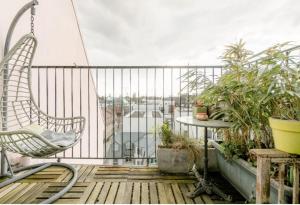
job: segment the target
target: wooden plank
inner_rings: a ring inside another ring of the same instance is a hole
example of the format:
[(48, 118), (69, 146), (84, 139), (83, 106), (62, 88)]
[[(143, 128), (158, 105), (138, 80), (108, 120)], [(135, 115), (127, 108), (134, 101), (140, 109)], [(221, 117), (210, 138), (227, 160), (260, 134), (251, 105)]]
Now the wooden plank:
[(257, 157), (268, 158), (292, 158), (299, 157), (299, 156), (291, 154), (289, 154), (289, 153), (274, 149), (252, 149), (251, 148), (250, 153), (256, 155)]
[(256, 203), (262, 204), (263, 203), (269, 203), (270, 199), (270, 167), (271, 163), (269, 158), (265, 158), (259, 157), (257, 159), (257, 163), (256, 190)]
[(169, 183), (166, 183), (165, 182), (164, 187), (166, 194), (167, 202), (170, 204), (175, 204), (175, 198), (174, 198), (171, 186)]
[(176, 184), (174, 183), (172, 184), (171, 184), (173, 191), (175, 199), (177, 204), (184, 204), (185, 202), (181, 192), (177, 183)]
[(107, 198), (105, 202), (107, 204), (113, 204), (115, 200), (116, 195), (118, 190), (119, 183), (117, 182), (113, 182), (109, 191)]
[(103, 187), (101, 191), (97, 201), (96, 203), (103, 204), (105, 203), (107, 197), (111, 184), (111, 182), (105, 182)]
[(82, 165), (78, 172), (78, 177), (79, 179), (88, 167), (87, 165), (83, 165), (83, 167)]
[(118, 191), (116, 196), (115, 203), (118, 204), (122, 204), (124, 200), (123, 200), (125, 196), (123, 195), (127, 194), (127, 191), (129, 191), (125, 189), (126, 187), (126, 182), (120, 182)]
[(36, 197), (36, 193), (46, 185), (42, 184), (33, 183), (34, 186), (30, 189), (24, 194), (20, 197), (16, 199), (15, 203), (17, 204), (28, 203), (25, 201), (29, 201), (28, 200)]
[(25, 188), (18, 193), (18, 195), (16, 195), (5, 202), (6, 203), (12, 204), (17, 202), (19, 198), (20, 199), (23, 195), (27, 194), (27, 192), (31, 190), (35, 185), (36, 187), (36, 183), (31, 183), (33, 184), (30, 184)]
[(124, 193), (125, 195), (124, 194), (124, 199), (123, 203), (126, 204), (130, 204), (131, 202), (132, 193), (133, 187), (133, 182), (127, 182), (126, 185), (126, 190), (125, 188), (126, 192)]
[(210, 197), (210, 196), (206, 194), (202, 194), (204, 195), (201, 195), (201, 197), (205, 204), (213, 204), (213, 202)]
[(187, 204), (194, 204), (194, 202), (191, 198), (187, 197), (188, 192), (189, 192), (187, 187), (186, 184), (178, 184), (184, 199)]
[(293, 204), (299, 204), (299, 169), (295, 163), (294, 162), (293, 169)]
[(93, 182), (94, 181), (94, 177), (97, 170), (98, 170), (98, 166), (94, 166), (94, 167), (87, 177), (86, 176), (85, 182)]
[[(204, 204), (204, 200), (201, 200), (203, 199), (199, 196), (198, 196), (193, 199), (196, 204)], [(187, 184), (187, 185), (189, 192), (193, 192), (195, 190), (196, 186), (193, 184)], [(211, 200), (211, 202), (210, 205), (212, 202)]]
[(140, 204), (141, 189), (140, 186), (141, 188), (141, 183), (137, 182), (135, 182), (133, 186), (133, 190), (132, 203), (135, 204)]
[(61, 172), (61, 175), (54, 181), (58, 182), (62, 182), (65, 178), (66, 180), (66, 177), (70, 174), (72, 173), (67, 169), (66, 168), (62, 174)]
[(144, 204), (148, 204), (150, 203), (149, 198), (149, 192), (148, 183), (142, 183), (141, 198), (141, 203)]
[[(48, 187), (45, 191), (46, 192), (52, 193), (51, 192), (55, 193), (60, 191), (60, 189), (61, 191), (63, 187), (59, 187), (52, 186)], [(69, 192), (78, 193), (84, 192), (86, 188), (87, 187), (79, 187), (73, 186), (70, 190)]]
[[(82, 192), (80, 193), (72, 193), (68, 192), (66, 193), (61, 197), (59, 198), (64, 199), (80, 199), (80, 196), (81, 198), (83, 194)], [(41, 193), (38, 197), (40, 199), (45, 199), (49, 198), (56, 193), (50, 192), (51, 193), (47, 192), (43, 192), (45, 193)]]
[(285, 163), (284, 165), (283, 163), (279, 165), (279, 174), (278, 172), (279, 177), (279, 181), (278, 196), (278, 204), (280, 204), (284, 203), (284, 186), (285, 170)]
[(24, 201), (24, 203), (28, 204), (33, 203), (38, 203), (42, 201), (42, 199), (38, 199), (38, 196), (42, 194), (47, 188), (50, 185), (48, 184), (41, 184), (43, 185), (38, 188), (40, 189), (37, 189), (34, 193), (33, 192), (31, 196)]
[(60, 176), (59, 175), (55, 174), (41, 174), (43, 175), (37, 174), (33, 174), (35, 175), (32, 175), (26, 178), (27, 179), (56, 179)]
[(90, 183), (89, 184), (86, 188), (82, 195), (82, 196), (79, 201), (80, 205), (81, 204), (87, 203), (86, 202), (91, 194), (93, 190), (95, 187), (96, 183), (94, 182)]
[[(79, 166), (74, 168), (77, 170), (78, 174), (78, 179), (80, 177), (82, 173), (86, 168), (86, 166)], [(70, 180), (72, 177), (73, 176), (71, 171), (70, 170), (68, 174), (62, 181), (62, 182), (66, 182), (70, 181)]]
[(129, 172), (129, 168), (127, 167), (121, 168), (123, 167), (106, 167), (108, 168), (102, 167), (98, 167), (97, 169), (98, 171), (96, 172), (105, 171), (125, 171)]
[(22, 184), (19, 183), (15, 183), (10, 186), (4, 187), (1, 189), (0, 195), (0, 199), (1, 198), (11, 191), (15, 189), (20, 185)]
[(79, 204), (79, 200), (77, 199), (59, 199), (55, 201), (54, 204)]
[(88, 166), (87, 168), (83, 173), (78, 179), (78, 182), (84, 182), (89, 173), (92, 171), (93, 167), (94, 166)]
[(96, 185), (92, 191), (92, 192), (88, 199), (86, 203), (88, 204), (92, 204), (96, 203), (96, 201), (102, 188), (104, 183), (102, 182), (97, 182)]
[(165, 189), (163, 184), (161, 183), (157, 183), (158, 195), (159, 199), (159, 203), (162, 204), (167, 204), (168, 202), (166, 195)]
[(117, 170), (113, 171), (109, 170), (103, 170), (99, 171), (99, 169), (96, 173), (95, 171), (96, 175), (115, 175), (113, 174), (117, 175), (121, 174), (123, 175), (127, 175), (129, 172), (126, 170)]
[(153, 204), (158, 204), (158, 194), (156, 184), (155, 182), (151, 182), (149, 183), (150, 193), (150, 203)]
[(0, 204), (3, 204), (10, 200), (10, 198), (15, 198), (18, 194), (18, 192), (21, 192), (28, 184), (26, 183), (22, 183), (24, 184), (20, 184), (19, 186), (12, 190), (4, 196), (0, 198)]

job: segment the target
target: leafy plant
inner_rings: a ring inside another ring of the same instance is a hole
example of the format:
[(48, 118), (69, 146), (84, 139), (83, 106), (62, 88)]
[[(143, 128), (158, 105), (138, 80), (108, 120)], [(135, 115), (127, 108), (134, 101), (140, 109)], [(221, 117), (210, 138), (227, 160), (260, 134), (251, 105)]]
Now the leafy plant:
[(195, 157), (196, 155), (200, 153), (199, 148), (200, 150), (200, 141), (190, 138), (186, 135), (179, 133), (173, 133), (171, 128), (170, 127), (168, 122), (164, 122), (162, 126), (160, 128), (160, 133), (162, 144), (160, 147), (170, 148), (175, 149), (188, 149), (192, 151)]
[[(300, 104), (299, 98), (300, 94), (300, 78), (299, 63), (296, 56), (292, 56), (290, 52), (286, 52), (286, 48), (292, 46), (288, 43), (278, 44), (258, 54), (253, 56), (251, 51), (247, 50), (243, 41), (239, 41), (238, 43), (227, 46), (222, 58), (225, 63), (224, 69), (225, 73), (221, 76), (216, 84), (211, 83), (205, 83), (209, 86), (197, 97), (203, 101), (206, 106), (213, 107), (213, 112), (210, 117), (214, 119), (224, 119), (229, 121), (233, 124), (226, 134), (224, 145), (227, 151), (228, 156), (232, 155), (247, 156), (249, 148), (269, 148), (273, 147), (272, 134), (268, 120), (269, 116), (277, 116), (284, 119), (295, 119), (299, 120)], [(197, 75), (190, 83), (191, 88), (199, 87), (198, 83), (202, 83), (207, 81), (204, 76)], [(190, 72), (187, 76), (192, 77), (195, 73)]]
[(160, 134), (163, 147), (164, 146), (168, 146), (172, 143), (171, 139), (172, 135), (172, 131), (168, 122), (166, 121), (167, 122), (163, 122), (162, 126), (160, 128)]

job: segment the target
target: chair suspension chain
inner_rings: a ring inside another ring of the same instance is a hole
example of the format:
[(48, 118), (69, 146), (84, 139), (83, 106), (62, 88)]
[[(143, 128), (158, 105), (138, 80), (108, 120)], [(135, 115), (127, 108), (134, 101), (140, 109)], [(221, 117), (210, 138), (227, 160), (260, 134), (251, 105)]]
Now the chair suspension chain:
[(34, 22), (35, 18), (34, 20), (35, 11), (35, 7), (33, 5), (31, 8), (31, 20), (30, 24), (31, 30), (31, 32), (34, 36)]

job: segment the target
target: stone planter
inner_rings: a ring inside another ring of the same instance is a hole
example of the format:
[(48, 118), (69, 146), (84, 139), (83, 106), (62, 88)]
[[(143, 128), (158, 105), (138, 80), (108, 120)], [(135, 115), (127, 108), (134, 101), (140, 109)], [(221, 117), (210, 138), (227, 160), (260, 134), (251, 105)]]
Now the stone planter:
[(187, 173), (192, 169), (194, 162), (194, 156), (192, 151), (187, 149), (181, 149), (161, 148), (159, 147), (157, 150), (157, 162), (159, 170), (163, 172), (170, 173)]
[[(254, 167), (246, 161), (242, 159), (238, 159), (226, 160), (223, 151), (222, 147), (216, 142), (212, 142), (212, 145), (216, 148), (217, 160), (218, 168), (223, 177), (226, 178), (241, 195), (250, 202), (255, 202), (256, 178), (256, 168)], [(278, 182), (271, 178), (270, 197), (270, 203), (277, 203), (278, 191), (278, 186), (279, 188)], [(291, 201), (292, 191), (292, 187), (285, 186), (285, 203), (289, 203)]]

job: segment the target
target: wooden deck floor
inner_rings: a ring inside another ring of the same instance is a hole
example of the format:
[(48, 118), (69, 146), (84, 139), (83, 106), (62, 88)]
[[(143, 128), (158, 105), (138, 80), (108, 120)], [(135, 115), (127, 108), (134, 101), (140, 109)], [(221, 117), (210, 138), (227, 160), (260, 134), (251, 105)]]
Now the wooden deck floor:
[[(90, 166), (81, 166), (77, 165), (76, 167), (79, 171), (79, 177), (78, 181), (74, 187), (60, 199), (55, 202), (68, 204), (73, 203), (129, 203), (137, 204), (141, 203), (145, 204), (152, 203), (173, 203), (171, 204), (180, 203), (198, 204), (206, 203), (223, 202), (213, 200), (207, 195), (202, 195), (194, 199), (190, 199), (186, 197), (186, 193), (194, 189), (196, 181), (193, 176), (165, 175), (161, 174), (156, 168), (141, 168)], [(16, 183), (12, 184), (0, 189), (0, 203), (37, 203), (47, 198), (61, 189), (70, 178), (71, 176), (70, 172), (63, 168), (55, 167), (51, 167), (45, 170)]]

